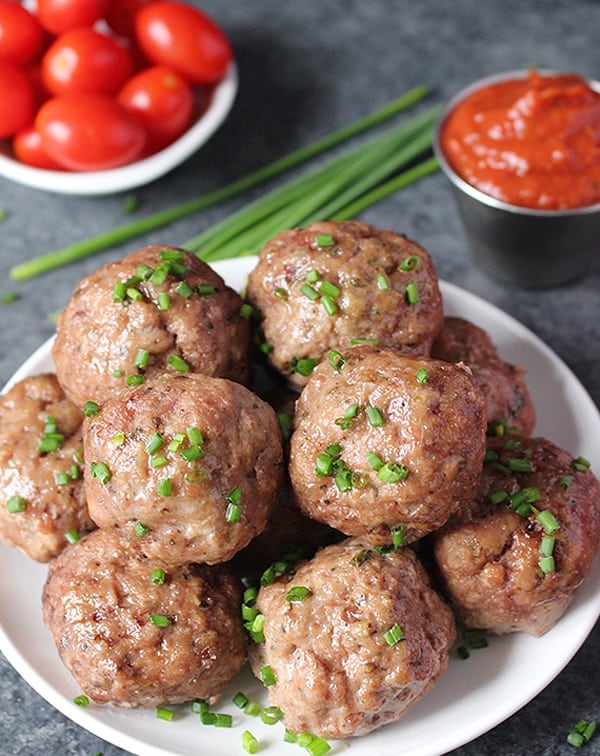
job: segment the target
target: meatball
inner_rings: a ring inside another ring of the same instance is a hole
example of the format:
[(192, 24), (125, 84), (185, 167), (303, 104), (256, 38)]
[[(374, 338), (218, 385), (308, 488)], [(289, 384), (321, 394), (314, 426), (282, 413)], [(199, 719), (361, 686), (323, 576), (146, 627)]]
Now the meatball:
[(145, 552), (143, 540), (127, 541), (116, 528), (98, 530), (70, 546), (51, 564), (43, 593), (43, 616), (63, 662), (86, 694), (97, 703), (112, 703), (126, 707), (155, 707), (165, 703), (176, 704), (198, 697), (214, 701), (245, 662), (245, 633), (239, 617), (241, 585), (228, 568), (188, 565), (175, 570)]
[(0, 487), (3, 499), (0, 509), (0, 539), (10, 546), (16, 546), (35, 561), (46, 562), (55, 557), (65, 548), (69, 539), (93, 530), (94, 524), (89, 517), (85, 500), (81, 470), (83, 463), (81, 426), (84, 414), (66, 398), (54, 375), (49, 373), (25, 378), (0, 397)]
[(524, 379), (525, 371), (520, 365), (513, 365), (501, 359), (494, 344), (488, 334), (482, 329), (465, 319), (447, 316), (444, 321), (444, 327), (434, 342), (430, 356), (441, 360), (456, 363), (462, 362), (468, 365), (483, 391), (486, 399), (488, 424), (494, 426), (500, 423), (519, 435), (530, 436), (534, 428), (536, 418), (534, 406)]
[(379, 229), (357, 221), (312, 223), (304, 228), (282, 232), (266, 244), (249, 278), (247, 292), (248, 300), (261, 312), (264, 341), (271, 347), (267, 359), (298, 388), (305, 384), (312, 368), (325, 357), (331, 349), (343, 351), (358, 340), (375, 340), (383, 346), (417, 356), (428, 355), (433, 341), (443, 324), (443, 306), (437, 278), (431, 257), (425, 249), (397, 232)]
[(484, 456), (486, 424), (484, 398), (474, 378), (461, 367), (427, 358), (406, 357), (390, 350), (361, 346), (318, 365), (298, 400), (291, 440), (290, 477), (298, 505), (307, 515), (324, 522), (348, 535), (360, 535), (373, 544), (410, 542), (443, 525), (462, 500), (469, 498), (479, 481)]
[(81, 281), (58, 320), (56, 339), (52, 351), (59, 380), (69, 398), (80, 406), (89, 399), (101, 404), (108, 398), (126, 393), (130, 386), (163, 372), (191, 372), (226, 378), (246, 383), (250, 374), (250, 327), (247, 319), (240, 316), (241, 298), (207, 265), (187, 251), (155, 245), (146, 247), (116, 262), (108, 263)]
[(233, 381), (189, 374), (178, 376), (164, 375), (148, 381), (125, 396), (107, 401), (97, 415), (86, 419), (84, 426), (85, 485), (90, 515), (99, 527), (118, 525), (143, 536), (147, 553), (172, 565), (194, 562), (218, 563), (228, 560), (265, 528), (273, 505), (279, 492), (283, 471), (281, 434), (274, 411), (247, 388)]
[(492, 460), (485, 465), (480, 485), (474, 497), (464, 505), (462, 513), (449, 521), (445, 527), (431, 536), (433, 556), (443, 586), (456, 610), (458, 616), (467, 626), (487, 629), (498, 634), (522, 630), (537, 637), (550, 629), (563, 614), (578, 587), (590, 571), (600, 538), (600, 485), (583, 460), (577, 459), (544, 438), (533, 438), (517, 441), (490, 438), (488, 456)]
[(258, 676), (262, 668), (268, 665), (274, 673), (275, 683), (267, 688), (270, 702), (283, 710), (285, 726), (296, 734), (306, 731), (326, 737), (339, 738), (362, 735), (398, 719), (431, 689), (447, 668), (449, 649), (456, 638), (453, 614), (431, 586), (427, 575), (413, 551), (407, 548), (382, 554), (357, 537), (320, 549), (312, 560), (301, 565), (296, 571), (259, 590), (256, 606), (264, 616), (264, 642), (252, 646), (249, 652), (253, 672)]

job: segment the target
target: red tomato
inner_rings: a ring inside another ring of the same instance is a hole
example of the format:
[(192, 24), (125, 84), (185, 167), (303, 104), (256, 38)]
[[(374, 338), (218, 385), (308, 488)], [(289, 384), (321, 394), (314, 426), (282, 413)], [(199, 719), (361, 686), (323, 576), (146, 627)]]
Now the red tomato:
[(191, 87), (181, 75), (167, 66), (156, 66), (144, 70), (132, 77), (121, 90), (118, 96), (118, 101), (131, 111), (136, 113), (146, 128), (147, 138), (146, 150), (150, 153), (161, 149), (183, 134), (189, 126), (193, 115), (194, 99)]
[(8, 62), (20, 65), (26, 65), (35, 61), (41, 53), (45, 40), (45, 33), (38, 20), (21, 5), (10, 0), (0, 0), (0, 62)]
[(0, 67), (0, 138), (12, 135), (29, 125), (33, 121), (35, 110), (35, 97), (32, 85), (24, 72), (17, 67), (9, 63), (2, 63)]
[(13, 139), (13, 150), (17, 159), (26, 164), (35, 167), (50, 170), (62, 170), (62, 167), (51, 158), (47, 154), (43, 149), (41, 136), (33, 125), (18, 132)]
[(37, 0), (37, 15), (42, 26), (53, 34), (57, 35), (74, 28), (93, 25), (99, 19), (103, 17), (108, 7), (110, 0)]
[(118, 43), (115, 39), (92, 28), (84, 27), (65, 32), (58, 37), (42, 57), (42, 75), (44, 83), (50, 92), (57, 95), (69, 93), (91, 91), (105, 93), (116, 93), (131, 74), (133, 67), (132, 57), (129, 50)]
[(222, 29), (211, 19), (196, 8), (174, 0), (159, 0), (139, 8), (135, 18), (135, 24), (137, 40), (144, 53), (153, 63), (169, 65), (184, 74), (193, 82), (201, 84), (214, 83), (222, 78), (232, 58), (232, 52), (230, 44)]
[(113, 31), (123, 36), (131, 38), (135, 36), (135, 31), (134, 20), (137, 10), (144, 5), (148, 4), (152, 0), (113, 0), (108, 9), (105, 15), (105, 20)]
[(144, 127), (136, 116), (128, 111), (112, 97), (97, 93), (65, 94), (47, 101), (39, 110), (34, 124), (42, 137), (42, 145), (47, 154), (65, 168), (77, 171), (109, 169), (134, 161), (141, 155), (145, 144), (145, 134)]

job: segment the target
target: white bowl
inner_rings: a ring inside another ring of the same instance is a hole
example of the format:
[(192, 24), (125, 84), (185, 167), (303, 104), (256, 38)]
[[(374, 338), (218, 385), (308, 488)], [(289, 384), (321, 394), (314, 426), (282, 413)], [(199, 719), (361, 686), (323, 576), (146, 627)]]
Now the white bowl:
[(35, 168), (24, 164), (9, 156), (0, 152), (0, 176), (30, 187), (63, 194), (84, 195), (100, 195), (122, 192), (148, 183), (167, 173), (189, 157), (208, 140), (224, 120), (231, 108), (237, 91), (238, 83), (237, 67), (233, 62), (229, 67), (225, 76), (215, 88), (208, 108), (199, 118), (181, 137), (165, 148), (147, 158), (110, 170), (84, 172), (56, 171)]

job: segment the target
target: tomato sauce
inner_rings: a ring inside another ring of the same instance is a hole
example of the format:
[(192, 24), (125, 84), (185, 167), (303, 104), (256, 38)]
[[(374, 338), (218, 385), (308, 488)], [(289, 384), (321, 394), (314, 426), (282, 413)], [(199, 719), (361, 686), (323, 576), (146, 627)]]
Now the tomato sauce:
[(486, 194), (509, 203), (537, 209), (562, 209), (579, 207), (600, 202), (600, 94), (591, 89), (584, 79), (574, 74), (543, 75), (532, 70), (525, 78), (508, 80), (487, 85), (467, 96), (449, 115), (442, 127), (440, 145), (448, 162), (460, 177)]

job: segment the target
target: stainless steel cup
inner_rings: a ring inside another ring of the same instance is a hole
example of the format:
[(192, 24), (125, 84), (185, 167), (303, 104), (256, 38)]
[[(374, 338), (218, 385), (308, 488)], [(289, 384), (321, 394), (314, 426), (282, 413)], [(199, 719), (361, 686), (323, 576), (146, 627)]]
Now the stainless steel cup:
[[(538, 288), (559, 286), (580, 278), (590, 270), (592, 259), (600, 253), (600, 203), (569, 210), (538, 210), (515, 205), (495, 199), (472, 186), (458, 176), (446, 160), (440, 145), (440, 132), (448, 115), (460, 101), (473, 92), (490, 84), (507, 79), (523, 78), (529, 71), (519, 70), (507, 72), (479, 80), (456, 95), (445, 107), (438, 120), (434, 138), (434, 151), (444, 173), (450, 181), (467, 237), (473, 259), (486, 271), (498, 280), (524, 288)], [(600, 92), (600, 82), (588, 81), (591, 87)]]

